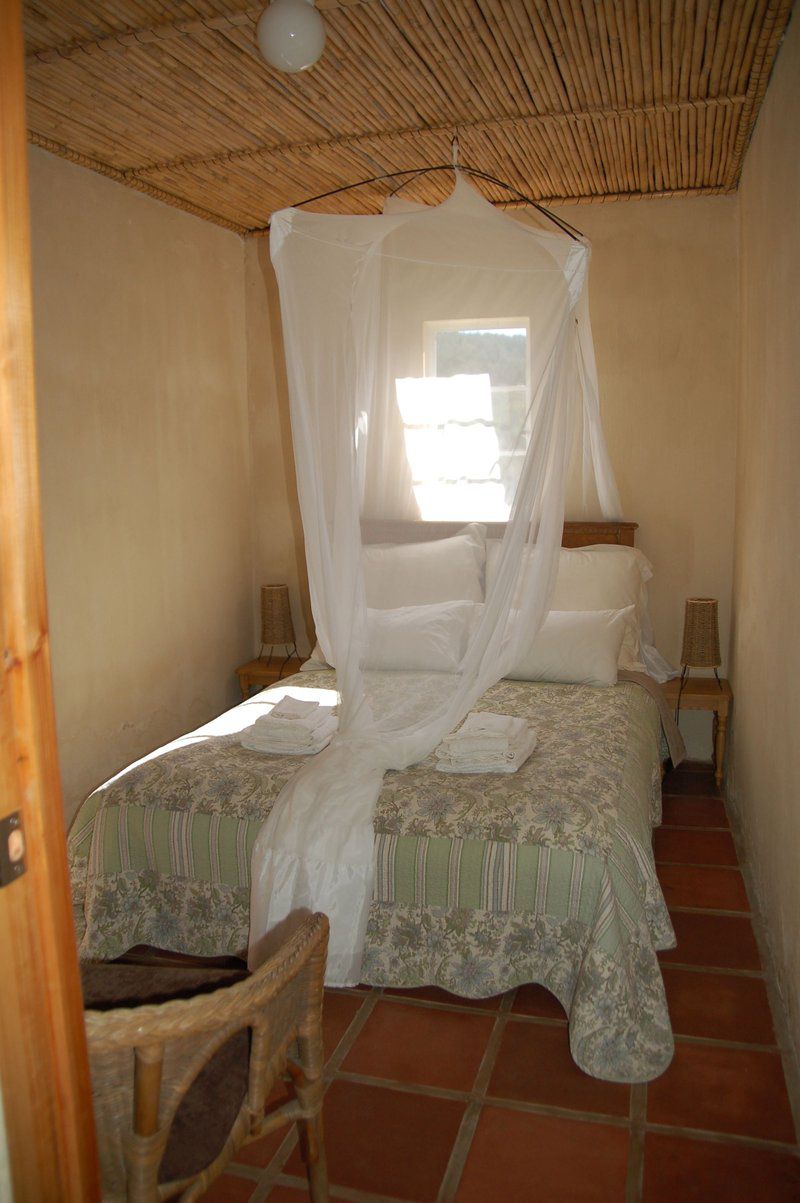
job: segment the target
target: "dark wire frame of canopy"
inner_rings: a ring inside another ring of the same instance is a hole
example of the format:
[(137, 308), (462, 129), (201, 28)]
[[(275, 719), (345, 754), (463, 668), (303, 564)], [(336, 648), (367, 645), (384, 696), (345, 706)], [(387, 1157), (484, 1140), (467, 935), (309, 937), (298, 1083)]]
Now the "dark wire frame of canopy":
[[(425, 175), (444, 171), (461, 172), (472, 177), (505, 189), (514, 194), (516, 199), (533, 208), (575, 241), (584, 241), (584, 235), (572, 225), (557, 216), (534, 199), (526, 195), (513, 185), (477, 168), (459, 163), (458, 138), (453, 137), (453, 159), (451, 163), (436, 164), (380, 174), (347, 184), (301, 200), (288, 207), (299, 208), (370, 184), (408, 177), (389, 193), (394, 196), (415, 179)], [(269, 222), (266, 227), (252, 231), (256, 233), (265, 233), (269, 228)]]

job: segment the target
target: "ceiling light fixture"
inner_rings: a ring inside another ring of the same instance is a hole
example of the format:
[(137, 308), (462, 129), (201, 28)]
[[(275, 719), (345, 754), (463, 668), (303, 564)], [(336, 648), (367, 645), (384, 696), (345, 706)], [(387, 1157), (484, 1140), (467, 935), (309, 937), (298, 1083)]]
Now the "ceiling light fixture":
[(270, 65), (283, 72), (294, 73), (308, 69), (318, 61), (323, 52), (325, 41), (325, 27), (321, 16), (314, 6), (314, 0), (272, 0), (259, 19), (256, 29), (256, 39), (261, 53)]

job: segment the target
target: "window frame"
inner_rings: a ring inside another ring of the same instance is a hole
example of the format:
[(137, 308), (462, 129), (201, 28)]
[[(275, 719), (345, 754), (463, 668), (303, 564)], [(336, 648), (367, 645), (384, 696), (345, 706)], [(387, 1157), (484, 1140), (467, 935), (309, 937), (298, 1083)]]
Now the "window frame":
[(436, 335), (441, 332), (452, 331), (470, 333), (490, 332), (496, 330), (524, 330), (526, 342), (525, 371), (524, 389), (530, 393), (530, 319), (526, 317), (497, 317), (485, 318), (423, 319), (422, 328), (423, 351), (422, 360), (422, 376), (437, 376), (436, 365)]

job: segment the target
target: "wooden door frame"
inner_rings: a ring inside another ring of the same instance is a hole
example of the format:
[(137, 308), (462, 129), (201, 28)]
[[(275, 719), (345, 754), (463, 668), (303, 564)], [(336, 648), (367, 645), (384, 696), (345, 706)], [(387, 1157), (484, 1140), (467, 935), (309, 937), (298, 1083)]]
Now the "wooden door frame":
[(14, 1203), (91, 1203), (99, 1198), (97, 1163), (79, 973), (71, 906), (52, 695), (42, 548), (34, 387), (23, 38), (19, 0), (0, 0), (0, 629), (2, 633), (0, 684), (0, 819), (18, 812), (24, 834), (26, 872), (0, 889), (0, 1076)]

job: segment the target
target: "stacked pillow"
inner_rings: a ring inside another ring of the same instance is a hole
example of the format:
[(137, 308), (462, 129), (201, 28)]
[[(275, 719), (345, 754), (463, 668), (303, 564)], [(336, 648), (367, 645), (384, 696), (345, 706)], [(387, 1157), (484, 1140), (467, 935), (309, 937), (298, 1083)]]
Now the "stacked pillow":
[(526, 651), (506, 674), (507, 678), (523, 680), (543, 680), (552, 682), (608, 686), (616, 684), (621, 646), (633, 613), (633, 605), (617, 610), (551, 611)]
[(364, 666), (371, 669), (455, 672), (466, 650), (470, 633), (479, 604), (469, 601), (452, 601), (387, 609), (367, 609), (367, 649)]
[(484, 597), (484, 577), (486, 546), (486, 527), (473, 522), (455, 536), (428, 542), (387, 545), (366, 545), (362, 551), (362, 556), (367, 608), (381, 610), (451, 601), (483, 602)]
[[(454, 671), (464, 652), (475, 605), (483, 602), (485, 569), (486, 529), (481, 524), (471, 523), (455, 536), (428, 542), (401, 544), (367, 545), (361, 550), (368, 615), (368, 643), (364, 667), (374, 669), (385, 668)], [(316, 644), (304, 668), (312, 669), (326, 664), (320, 645)]]
[[(478, 619), (480, 603), (492, 593), (500, 556), (501, 540), (485, 539), (485, 527), (472, 523), (453, 537), (423, 543), (365, 546), (362, 551), (368, 623), (364, 668), (455, 671), (466, 649), (472, 624)], [(552, 607), (544, 625), (509, 673), (508, 678), (606, 685), (616, 684), (618, 668), (647, 672), (665, 680), (670, 669), (649, 642), (652, 637), (647, 602), (647, 582), (652, 576), (652, 566), (639, 550), (610, 543), (575, 549), (561, 549)], [(312, 668), (326, 663), (318, 644), (305, 667)], [(513, 606), (518, 607), (526, 582), (524, 570)]]
[[(652, 576), (652, 567), (646, 557), (636, 549), (615, 544), (601, 544), (581, 548), (560, 550), (557, 580), (551, 604), (552, 611), (571, 612), (626, 610), (627, 616), (618, 661), (619, 668), (635, 671), (646, 671), (642, 658), (642, 627), (647, 615), (647, 582)], [(490, 594), (496, 578), (501, 548), (501, 540), (488, 540), (486, 560), (486, 594)], [(524, 572), (517, 593), (516, 605), (525, 585)]]

